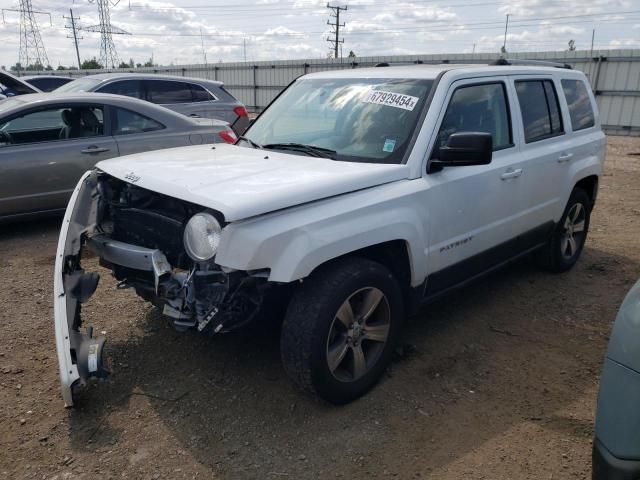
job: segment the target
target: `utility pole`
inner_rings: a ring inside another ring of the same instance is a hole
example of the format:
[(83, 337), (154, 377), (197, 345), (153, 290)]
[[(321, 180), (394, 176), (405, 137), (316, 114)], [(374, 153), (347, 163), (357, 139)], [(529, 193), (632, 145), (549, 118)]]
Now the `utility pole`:
[(246, 38), (243, 38), (243, 55), (244, 61), (246, 64), (247, 59), (246, 54)]
[(476, 47), (476, 43), (474, 43), (473, 46), (472, 50), (472, 54), (475, 54)]
[(505, 32), (504, 35), (503, 47), (502, 48), (504, 53), (506, 53), (506, 44), (507, 38), (508, 26), (510, 14), (506, 14)]
[(206, 51), (204, 45), (204, 38), (202, 30), (202, 28), (200, 28), (201, 44), (205, 68), (207, 67), (207, 62)]
[(331, 6), (328, 2), (326, 8), (332, 10), (331, 17), (336, 19), (334, 24), (328, 19), (327, 24), (331, 26), (336, 30), (330, 33), (335, 34), (335, 39), (328, 38), (326, 39), (328, 42), (333, 44), (334, 56), (337, 59), (339, 55), (339, 44), (344, 43), (344, 39), (340, 40), (339, 33), (340, 27), (344, 27), (345, 23), (340, 24), (340, 12), (348, 10), (348, 6), (340, 7), (342, 6)]
[(72, 38), (74, 39), (76, 54), (77, 56), (78, 68), (82, 70), (79, 52), (78, 40), (83, 38), (82, 37), (78, 38), (77, 34), (77, 30), (78, 30), (76, 26), (75, 21), (81, 19), (78, 17), (74, 17), (72, 9), (70, 9), (70, 17), (63, 16), (63, 18), (71, 21), (71, 26), (65, 25), (65, 28), (72, 29), (72, 33), (73, 33), (72, 37), (67, 35), (67, 38)]
[(595, 29), (592, 30), (591, 48), (590, 52), (590, 56), (593, 57), (594, 44), (595, 34)]

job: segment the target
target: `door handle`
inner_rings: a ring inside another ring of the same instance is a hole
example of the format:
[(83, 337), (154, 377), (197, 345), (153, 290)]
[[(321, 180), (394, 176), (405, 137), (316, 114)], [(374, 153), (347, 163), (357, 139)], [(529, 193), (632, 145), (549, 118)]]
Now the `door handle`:
[(520, 177), (523, 171), (522, 169), (510, 169), (502, 174), (500, 178), (503, 180), (506, 180), (515, 178)]
[(564, 153), (559, 156), (557, 160), (559, 164), (560, 163), (567, 162), (573, 157), (573, 154), (571, 153)]
[(88, 148), (81, 150), (81, 153), (86, 154), (93, 154), (105, 152), (109, 151), (110, 149), (102, 147), (92, 146), (88, 147)]

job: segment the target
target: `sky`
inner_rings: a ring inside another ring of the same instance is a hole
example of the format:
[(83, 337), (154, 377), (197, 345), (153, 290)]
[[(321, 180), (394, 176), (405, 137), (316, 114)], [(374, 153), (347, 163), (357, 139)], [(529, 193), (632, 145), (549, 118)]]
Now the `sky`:
[[(510, 15), (506, 46), (508, 52), (567, 50), (569, 40), (574, 40), (576, 49), (590, 49), (594, 28), (596, 49), (640, 48), (640, 0), (406, 0), (340, 0), (330, 4), (348, 7), (340, 15), (343, 56), (353, 51), (357, 56), (411, 54), (498, 52), (503, 43), (506, 15)], [(167, 1), (122, 0), (110, 2), (112, 25), (131, 34), (113, 36), (119, 60), (143, 63), (153, 57), (154, 63), (161, 65), (204, 63), (205, 55), (207, 63), (315, 58), (326, 58), (331, 48), (326, 36), (333, 36), (328, 21), (332, 21), (326, 0), (198, 0)], [(85, 0), (32, 0), (33, 9), (51, 14), (37, 14), (36, 18), (50, 63), (53, 67), (76, 64), (76, 54), (67, 24), (71, 7), (80, 27), (88, 27), (98, 24), (98, 9), (96, 3)], [(0, 26), (0, 65), (10, 66), (18, 62), (20, 13), (9, 10), (17, 8), (18, 0), (0, 0), (3, 16)], [(99, 56), (100, 34), (82, 30), (79, 44), (81, 60)]]

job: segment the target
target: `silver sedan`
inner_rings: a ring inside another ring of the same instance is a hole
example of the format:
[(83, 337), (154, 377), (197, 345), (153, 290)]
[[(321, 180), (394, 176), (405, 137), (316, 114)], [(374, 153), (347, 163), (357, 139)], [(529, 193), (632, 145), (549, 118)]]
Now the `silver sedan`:
[(16, 96), (0, 102), (0, 222), (46, 214), (63, 212), (72, 191), (82, 174), (101, 160), (146, 151), (205, 143), (236, 142), (235, 134), (226, 122), (212, 119), (190, 118), (149, 102), (118, 95), (90, 93), (77, 94), (49, 93)]

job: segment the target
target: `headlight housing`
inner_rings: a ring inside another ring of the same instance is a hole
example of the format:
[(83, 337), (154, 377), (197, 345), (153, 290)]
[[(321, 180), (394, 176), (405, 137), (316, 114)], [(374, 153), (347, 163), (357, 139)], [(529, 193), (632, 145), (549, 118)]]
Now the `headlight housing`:
[(205, 212), (201, 212), (194, 215), (188, 222), (185, 228), (183, 240), (186, 252), (193, 261), (200, 262), (207, 261), (214, 257), (217, 251), (220, 241), (222, 230), (221, 225), (213, 215)]

